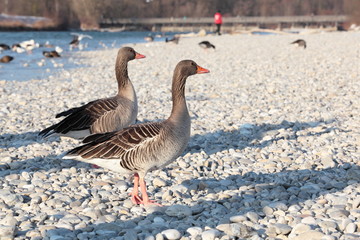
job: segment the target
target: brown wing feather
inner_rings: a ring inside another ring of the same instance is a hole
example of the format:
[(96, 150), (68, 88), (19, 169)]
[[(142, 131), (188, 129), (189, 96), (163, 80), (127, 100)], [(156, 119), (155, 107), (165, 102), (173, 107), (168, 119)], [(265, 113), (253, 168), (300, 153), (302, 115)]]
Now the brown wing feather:
[[(80, 156), (86, 159), (96, 158), (111, 159), (121, 159), (124, 161), (133, 161), (128, 157), (135, 155), (131, 152), (136, 150), (142, 143), (146, 141), (154, 138), (159, 135), (162, 124), (158, 123), (145, 123), (147, 124), (134, 125), (117, 132), (112, 133), (98, 134), (91, 136), (83, 141), (88, 143), (69, 151), (67, 155), (74, 156)], [(88, 141), (92, 139), (94, 141)]]
[(70, 131), (74, 131), (88, 129), (92, 126), (91, 125), (104, 115), (109, 112), (114, 111), (118, 106), (118, 100), (114, 97), (110, 98), (101, 99), (91, 102), (83, 106), (71, 109), (58, 114), (57, 117), (62, 116), (68, 116), (62, 120), (58, 123), (40, 132), (40, 135), (45, 135), (52, 130), (57, 133), (65, 134)]

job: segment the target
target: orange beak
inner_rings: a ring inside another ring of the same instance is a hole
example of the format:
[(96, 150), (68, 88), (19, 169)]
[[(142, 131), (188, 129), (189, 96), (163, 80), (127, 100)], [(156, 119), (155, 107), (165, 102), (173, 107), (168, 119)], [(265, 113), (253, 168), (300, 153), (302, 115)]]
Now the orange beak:
[(199, 66), (197, 66), (197, 72), (195, 73), (200, 74), (205, 73), (209, 73), (210, 71), (206, 69)]
[(140, 54), (136, 52), (135, 59), (138, 59), (145, 58), (145, 55)]

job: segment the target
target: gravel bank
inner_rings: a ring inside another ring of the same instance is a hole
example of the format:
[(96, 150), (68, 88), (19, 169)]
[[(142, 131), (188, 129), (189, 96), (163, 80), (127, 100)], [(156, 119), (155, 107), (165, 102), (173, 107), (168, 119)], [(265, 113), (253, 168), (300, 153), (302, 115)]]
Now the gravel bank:
[[(148, 190), (150, 197), (162, 203), (164, 207), (151, 207), (133, 206), (128, 196), (133, 186), (128, 176), (122, 176), (104, 169), (94, 169), (84, 163), (60, 159), (59, 155), (79, 144), (77, 140), (52, 138), (45, 141), (37, 138), (38, 131), (56, 121), (54, 117), (56, 113), (98, 98), (114, 95), (117, 91), (113, 67), (118, 49), (81, 53), (83, 62), (90, 67), (69, 70), (49, 79), (24, 82), (0, 82), (0, 239), (7, 239), (157, 239), (223, 239), (247, 238), (252, 239), (360, 239), (360, 149), (360, 32), (339, 32), (308, 35), (257, 36), (253, 35), (228, 35), (181, 39), (178, 45), (155, 42), (132, 46), (140, 53), (146, 55), (145, 59), (129, 62), (129, 74), (137, 92), (139, 103), (139, 122), (162, 120), (171, 113), (170, 89), (173, 69), (179, 60), (194, 59), (199, 65), (210, 70), (210, 74), (189, 77), (186, 94), (192, 122), (192, 138), (183, 156), (165, 169), (147, 174)], [(216, 50), (203, 50), (196, 43), (207, 39), (216, 46)], [(305, 50), (289, 44), (299, 38), (305, 39), (308, 45)]]

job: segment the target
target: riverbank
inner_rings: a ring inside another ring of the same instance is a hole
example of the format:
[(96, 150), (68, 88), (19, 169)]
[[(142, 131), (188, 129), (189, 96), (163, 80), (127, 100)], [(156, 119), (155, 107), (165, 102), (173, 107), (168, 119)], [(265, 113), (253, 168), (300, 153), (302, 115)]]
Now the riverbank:
[[(193, 59), (201, 66), (210, 70), (209, 74), (191, 77), (187, 80), (186, 93), (192, 124), (191, 140), (182, 157), (164, 169), (149, 173), (146, 177), (151, 198), (162, 203), (164, 207), (133, 206), (127, 195), (133, 188), (129, 178), (104, 169), (95, 169), (84, 163), (60, 159), (59, 155), (80, 143), (75, 140), (52, 138), (45, 141), (37, 138), (38, 131), (55, 122), (54, 114), (98, 98), (112, 96), (116, 91), (114, 68), (117, 49), (79, 52), (82, 64), (89, 66), (66, 70), (47, 79), (22, 82), (0, 81), (0, 168), (0, 234), (11, 238), (56, 239), (62, 237), (85, 239), (153, 239), (162, 235), (170, 239), (190, 239), (190, 236), (201, 235), (201, 239), (229, 239), (234, 236), (253, 239), (358, 239), (360, 235), (359, 161), (360, 131), (360, 83), (360, 57), (359, 32), (334, 32), (330, 33), (303, 35), (229, 35), (180, 38), (179, 44), (156, 42), (141, 44), (126, 44), (147, 57), (129, 62), (129, 75), (137, 91), (140, 122), (164, 120), (170, 113), (171, 107), (170, 89), (173, 69), (181, 59)], [(216, 49), (204, 50), (197, 45), (204, 39), (214, 44)], [(289, 44), (300, 37), (308, 43), (306, 49)]]

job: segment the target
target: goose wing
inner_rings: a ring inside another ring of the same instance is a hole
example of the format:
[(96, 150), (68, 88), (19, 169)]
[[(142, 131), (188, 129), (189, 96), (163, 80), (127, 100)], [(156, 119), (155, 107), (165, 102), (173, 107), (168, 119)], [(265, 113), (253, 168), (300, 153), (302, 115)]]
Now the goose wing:
[(116, 113), (116, 109), (119, 105), (116, 98), (108, 98), (104, 99), (100, 99), (95, 101), (90, 102), (85, 105), (67, 110), (56, 115), (57, 119), (58, 117), (67, 116), (63, 120), (56, 124), (50, 127), (45, 129), (38, 134), (46, 137), (48, 133), (52, 130), (57, 133), (65, 134), (71, 131), (76, 131), (80, 130), (89, 129), (94, 122), (99, 122), (102, 126), (101, 122), (106, 121), (107, 118), (111, 117)]
[(136, 167), (132, 164), (133, 168), (129, 167), (129, 163), (134, 163), (135, 156), (138, 156), (139, 147), (146, 145), (152, 145), (159, 135), (162, 128), (162, 123), (144, 123), (146, 124), (133, 125), (120, 131), (100, 134), (91, 135), (84, 139), (85, 145), (80, 146), (69, 151), (66, 156), (78, 156), (84, 159), (91, 159), (95, 158), (100, 159), (121, 159), (122, 165), (129, 170), (133, 170)]

